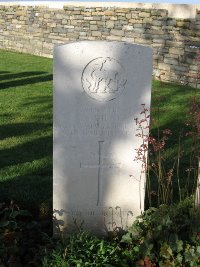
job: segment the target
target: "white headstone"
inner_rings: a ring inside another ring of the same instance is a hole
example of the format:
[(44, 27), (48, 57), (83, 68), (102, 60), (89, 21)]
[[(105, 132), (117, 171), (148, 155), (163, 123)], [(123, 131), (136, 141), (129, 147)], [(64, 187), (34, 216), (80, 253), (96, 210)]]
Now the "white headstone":
[(136, 127), (134, 119), (140, 116), (141, 104), (145, 103), (148, 108), (150, 106), (152, 67), (152, 49), (148, 47), (122, 42), (89, 41), (71, 43), (55, 47), (54, 54), (54, 165), (54, 183), (53, 187), (54, 195), (53, 205), (57, 220), (64, 222), (63, 229), (69, 231), (82, 223), (83, 228), (99, 234), (105, 234), (109, 231), (130, 226), (136, 216), (140, 215), (144, 208), (145, 176), (141, 171), (141, 163), (134, 162), (135, 151), (140, 145), (141, 140), (136, 137)]

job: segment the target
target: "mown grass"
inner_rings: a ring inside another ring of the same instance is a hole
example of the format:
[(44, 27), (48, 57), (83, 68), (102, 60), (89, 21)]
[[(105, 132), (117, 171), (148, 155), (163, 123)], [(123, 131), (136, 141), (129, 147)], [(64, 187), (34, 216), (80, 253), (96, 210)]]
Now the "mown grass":
[(52, 94), (52, 60), (30, 55), (4, 51), (0, 51), (0, 201), (6, 201), (13, 199), (27, 208), (37, 211), (42, 208), (51, 206), (52, 190)]
[[(166, 172), (170, 170), (174, 165), (173, 188), (173, 193), (174, 201), (180, 200), (179, 195), (177, 178), (179, 175), (182, 199), (194, 192), (196, 186), (196, 182), (198, 167), (198, 158), (196, 157), (200, 148), (198, 147), (199, 143), (195, 148), (193, 143), (194, 139), (186, 134), (191, 131), (193, 126), (191, 125), (188, 127), (187, 123), (191, 118), (190, 110), (192, 103), (191, 103), (194, 98), (200, 105), (200, 90), (188, 86), (168, 83), (164, 83), (159, 81), (153, 81), (152, 96), (152, 111), (151, 116), (158, 122), (151, 126), (153, 137), (158, 138), (159, 133), (162, 138), (162, 130), (166, 129), (170, 129), (172, 134), (166, 142), (166, 144), (162, 152), (164, 167)], [(179, 156), (180, 166), (177, 174), (176, 161), (177, 162)], [(154, 175), (151, 178), (153, 185), (154, 181)], [(190, 175), (188, 175), (188, 171), (190, 168)], [(180, 154), (178, 157), (178, 150)], [(158, 127), (160, 128), (158, 132)]]
[[(53, 118), (52, 113), (52, 60), (36, 56), (5, 51), (0, 50), (0, 202), (13, 199), (23, 207), (33, 211), (46, 210), (51, 210), (52, 188), (52, 122)], [(183, 127), (187, 116), (189, 99), (193, 94), (200, 95), (198, 91), (186, 86), (162, 83), (154, 80), (153, 85), (152, 98), (153, 116), (157, 117), (157, 108), (159, 105), (159, 123), (162, 128), (170, 128), (173, 134), (169, 141), (168, 147), (166, 152), (169, 156), (169, 163), (175, 157), (179, 133)], [(187, 168), (188, 160), (186, 156), (183, 160), (183, 164), (182, 173)], [(185, 140), (184, 146), (189, 148), (191, 143)], [(154, 136), (157, 129), (153, 128)]]

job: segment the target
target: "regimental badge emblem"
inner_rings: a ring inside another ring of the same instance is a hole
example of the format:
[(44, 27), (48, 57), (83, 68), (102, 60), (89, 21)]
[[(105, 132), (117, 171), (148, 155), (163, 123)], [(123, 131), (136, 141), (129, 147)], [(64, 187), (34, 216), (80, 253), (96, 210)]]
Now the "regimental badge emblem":
[(82, 73), (82, 78), (81, 78), (83, 90), (87, 93), (88, 96), (96, 100), (101, 101), (109, 101), (114, 99), (121, 95), (124, 90), (127, 81), (124, 68), (116, 59), (109, 57), (100, 57), (94, 59), (87, 64), (84, 69)]

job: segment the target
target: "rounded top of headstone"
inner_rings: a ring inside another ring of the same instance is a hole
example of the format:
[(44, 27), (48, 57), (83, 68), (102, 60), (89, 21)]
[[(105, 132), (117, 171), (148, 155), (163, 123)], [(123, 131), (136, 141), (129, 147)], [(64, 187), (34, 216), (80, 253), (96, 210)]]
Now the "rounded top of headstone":
[(99, 57), (95, 58), (88, 63), (83, 70), (81, 79), (83, 88), (87, 95), (92, 98), (99, 101), (109, 101), (114, 99), (118, 97), (124, 91), (125, 87), (127, 81), (125, 73), (124, 68), (120, 62), (113, 58), (109, 57)]

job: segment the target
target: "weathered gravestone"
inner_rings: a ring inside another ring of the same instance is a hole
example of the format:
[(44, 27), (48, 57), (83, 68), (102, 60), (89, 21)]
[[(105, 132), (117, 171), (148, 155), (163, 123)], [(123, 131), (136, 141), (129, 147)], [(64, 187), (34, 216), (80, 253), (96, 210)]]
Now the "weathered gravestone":
[(144, 207), (144, 190), (145, 184), (144, 173), (141, 173), (141, 163), (134, 162), (135, 151), (140, 145), (141, 140), (136, 137), (136, 127), (134, 119), (141, 116), (141, 103), (150, 106), (152, 68), (152, 49), (148, 47), (120, 42), (92, 41), (82, 41), (55, 47), (54, 54), (54, 182), (54, 210), (57, 220), (64, 223), (64, 228), (69, 231), (82, 223), (83, 227), (95, 233), (102, 234), (117, 228), (125, 228), (131, 224), (136, 216), (140, 215)]

